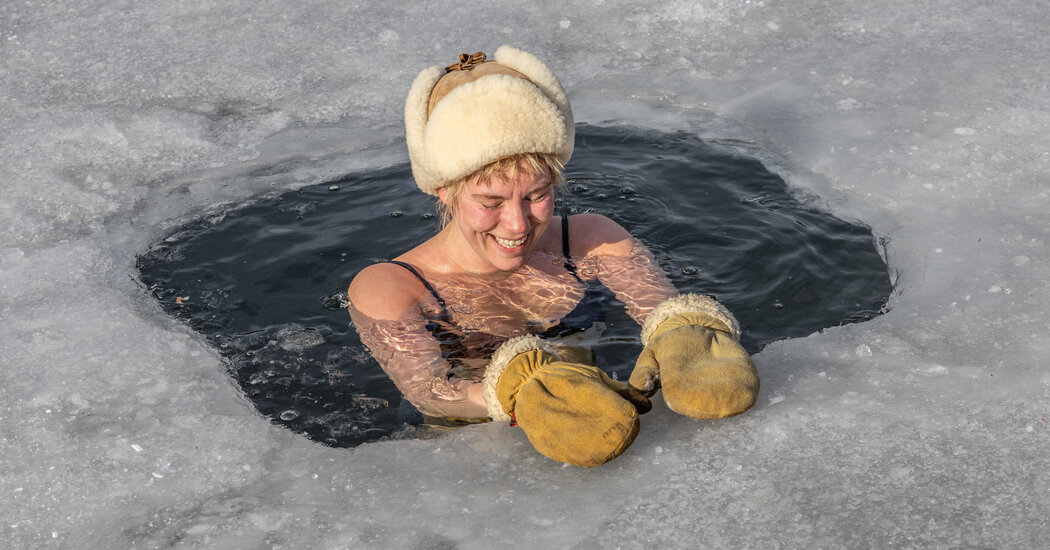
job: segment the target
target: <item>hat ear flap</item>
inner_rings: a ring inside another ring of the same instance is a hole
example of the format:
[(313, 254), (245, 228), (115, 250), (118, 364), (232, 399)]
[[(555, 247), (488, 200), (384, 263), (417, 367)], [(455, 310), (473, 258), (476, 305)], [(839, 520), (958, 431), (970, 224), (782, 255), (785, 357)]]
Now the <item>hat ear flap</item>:
[(440, 180), (434, 176), (432, 168), (426, 164), (424, 150), (423, 139), (428, 117), (427, 111), (430, 97), (434, 88), (445, 73), (444, 69), (438, 66), (432, 66), (419, 73), (412, 85), (405, 104), (405, 118), (406, 138), (412, 170), (418, 186), (429, 194), (433, 194)]

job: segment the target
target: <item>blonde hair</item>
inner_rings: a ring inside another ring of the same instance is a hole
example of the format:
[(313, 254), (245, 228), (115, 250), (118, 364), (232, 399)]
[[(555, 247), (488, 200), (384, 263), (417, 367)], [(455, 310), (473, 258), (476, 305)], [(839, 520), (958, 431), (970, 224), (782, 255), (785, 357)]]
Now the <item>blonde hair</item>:
[(505, 178), (513, 177), (524, 171), (536, 174), (544, 172), (548, 173), (553, 184), (557, 186), (563, 183), (564, 179), (562, 173), (564, 166), (555, 153), (522, 153), (501, 158), (484, 166), (478, 170), (462, 179), (446, 186), (446, 201), (437, 200), (436, 205), (441, 221), (441, 226), (445, 227), (450, 223), (455, 213), (453, 205), (461, 192), (465, 184), (477, 182), (487, 185), (493, 176), (499, 176)]

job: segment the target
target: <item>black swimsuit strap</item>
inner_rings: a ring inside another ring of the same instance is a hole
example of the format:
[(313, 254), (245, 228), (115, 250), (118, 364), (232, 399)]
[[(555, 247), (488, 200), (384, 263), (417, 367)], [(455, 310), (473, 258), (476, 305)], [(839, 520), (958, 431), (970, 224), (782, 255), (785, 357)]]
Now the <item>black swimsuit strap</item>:
[(385, 263), (392, 263), (400, 266), (406, 269), (416, 276), (418, 280), (422, 283), (439, 304), (441, 306), (443, 319), (448, 319), (448, 310), (445, 302), (431, 285), (414, 267), (407, 263), (395, 260), (390, 260)]
[(572, 260), (569, 243), (569, 223), (568, 216), (562, 216), (562, 239), (563, 255), (565, 259), (564, 265), (565, 269), (571, 273), (578, 282), (584, 282), (577, 273), (575, 264)]

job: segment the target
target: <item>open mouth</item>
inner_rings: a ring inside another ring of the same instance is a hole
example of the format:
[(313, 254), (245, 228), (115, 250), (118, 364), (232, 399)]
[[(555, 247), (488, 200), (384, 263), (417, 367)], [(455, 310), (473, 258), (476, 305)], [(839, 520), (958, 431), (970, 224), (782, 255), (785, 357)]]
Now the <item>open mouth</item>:
[(500, 247), (505, 249), (512, 250), (520, 247), (527, 241), (527, 236), (514, 240), (504, 239), (493, 235), (492, 237)]

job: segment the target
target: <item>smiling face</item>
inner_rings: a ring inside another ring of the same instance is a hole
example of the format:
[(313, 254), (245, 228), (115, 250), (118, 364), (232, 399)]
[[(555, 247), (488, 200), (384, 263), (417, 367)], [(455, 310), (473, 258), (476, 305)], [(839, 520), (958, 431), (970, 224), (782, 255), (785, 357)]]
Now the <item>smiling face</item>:
[(553, 184), (550, 174), (546, 170), (535, 171), (530, 166), (519, 165), (519, 169), (510, 173), (496, 173), (486, 178), (472, 177), (463, 183), (457, 195), (453, 196), (444, 188), (437, 190), (440, 200), (452, 208), (452, 221), (445, 227), (447, 250), (451, 260), (464, 269), (476, 273), (488, 274), (513, 271), (523, 266), (536, 249), (550, 224), (554, 210)]

